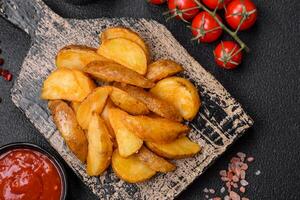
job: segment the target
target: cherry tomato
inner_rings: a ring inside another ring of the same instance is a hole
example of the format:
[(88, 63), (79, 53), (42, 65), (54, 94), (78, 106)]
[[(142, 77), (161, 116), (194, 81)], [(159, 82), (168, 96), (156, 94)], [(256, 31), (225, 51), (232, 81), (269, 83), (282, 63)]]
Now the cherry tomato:
[[(192, 33), (195, 37), (192, 39), (198, 39), (199, 42), (205, 42), (207, 43), (215, 41), (220, 37), (223, 31), (222, 29), (217, 22), (208, 12), (204, 11), (202, 11), (193, 19), (191, 27)], [(220, 17), (217, 15), (216, 15), (219, 20), (222, 21)]]
[(209, 8), (213, 10), (216, 9), (217, 6), (217, 9), (222, 9), (232, 0), (202, 0), (203, 3)]
[(198, 6), (194, 0), (168, 0), (168, 4), (169, 12), (171, 15), (171, 17), (175, 17), (184, 21), (188, 21), (192, 19), (199, 11), (199, 8), (197, 8)]
[(238, 44), (232, 41), (221, 41), (221, 43), (216, 47), (214, 51), (215, 61), (220, 67), (227, 69), (233, 69), (235, 68), (241, 63), (242, 59), (242, 52)]
[(159, 5), (164, 3), (168, 0), (147, 0), (147, 2), (152, 4)]
[(257, 17), (257, 9), (254, 3), (250, 0), (233, 0), (227, 5), (226, 10), (225, 18), (227, 22), (232, 28), (236, 30), (239, 26), (239, 30), (245, 30), (253, 26), (256, 21)]

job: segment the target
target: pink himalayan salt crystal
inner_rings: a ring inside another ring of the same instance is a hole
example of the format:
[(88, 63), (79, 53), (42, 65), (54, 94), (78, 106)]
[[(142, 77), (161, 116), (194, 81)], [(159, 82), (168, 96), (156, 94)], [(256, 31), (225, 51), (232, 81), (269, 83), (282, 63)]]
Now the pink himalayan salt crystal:
[(232, 200), (240, 200), (241, 199), (239, 195), (235, 192), (234, 191), (230, 191), (229, 195)]
[(213, 200), (223, 200), (219, 197), (214, 197)]
[(224, 188), (226, 187), (222, 187), (220, 190), (221, 193), (224, 193), (226, 189)]
[(238, 176), (235, 176), (235, 174), (232, 178), (232, 179), (234, 182), (238, 182), (239, 180)]
[(228, 191), (231, 191), (231, 186), (230, 182), (227, 182), (226, 185)]
[(239, 191), (240, 189), (240, 192), (245, 193), (246, 190), (245, 187), (241, 186), (243, 187), (240, 187)]
[(240, 158), (238, 157), (232, 157), (230, 162), (233, 163), (235, 163), (240, 162)]
[(248, 165), (246, 164), (242, 164), (241, 169), (243, 170), (247, 170), (248, 169)]
[(233, 183), (233, 185), (231, 185), (235, 188), (238, 188), (238, 184), (237, 183)]
[(249, 162), (253, 162), (254, 161), (254, 157), (248, 157), (247, 160)]
[(221, 180), (225, 182), (229, 180), (227, 177), (221, 177)]
[(237, 156), (241, 158), (245, 158), (246, 156), (246, 154), (242, 152), (239, 152), (238, 151)]
[(219, 172), (220, 176), (224, 177), (228, 175), (227, 174), (226, 170), (222, 170)]
[(249, 200), (249, 198), (243, 197), (242, 196), (242, 200)]

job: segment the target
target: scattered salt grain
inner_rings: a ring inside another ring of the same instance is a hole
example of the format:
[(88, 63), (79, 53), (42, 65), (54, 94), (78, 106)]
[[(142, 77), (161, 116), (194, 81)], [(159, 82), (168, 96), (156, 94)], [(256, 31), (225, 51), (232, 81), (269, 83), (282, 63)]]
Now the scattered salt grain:
[(222, 187), (220, 190), (221, 193), (224, 193), (225, 191), (225, 187)]
[(237, 183), (233, 183), (233, 187), (236, 188), (238, 188), (238, 184)]
[(212, 194), (216, 193), (215, 192), (215, 190), (213, 189), (209, 189), (209, 192)]
[(207, 195), (205, 195), (205, 198), (208, 199), (210, 197)]
[(237, 156), (241, 158), (245, 158), (246, 156), (246, 154), (242, 152), (239, 152), (238, 151)]
[(221, 180), (225, 182), (229, 180), (228, 179), (227, 177), (221, 177)]
[(241, 170), (240, 178), (243, 179), (245, 179), (246, 174), (244, 170)]
[(254, 161), (254, 157), (248, 157), (247, 160), (249, 162), (253, 162)]
[(230, 200), (230, 198), (227, 194), (224, 198), (224, 200)]
[(261, 172), (262, 171), (258, 170), (255, 172), (255, 176), (256, 174), (257, 176), (261, 174)]
[(220, 176), (224, 177), (227, 176), (226, 170), (222, 170), (219, 172)]
[(206, 188), (204, 188), (203, 192), (206, 193), (208, 193), (210, 191)]
[(248, 165), (244, 163), (243, 165), (242, 163), (241, 169), (243, 170), (247, 170), (248, 169)]
[(247, 186), (249, 183), (245, 180), (241, 180), (240, 183), (242, 186)]

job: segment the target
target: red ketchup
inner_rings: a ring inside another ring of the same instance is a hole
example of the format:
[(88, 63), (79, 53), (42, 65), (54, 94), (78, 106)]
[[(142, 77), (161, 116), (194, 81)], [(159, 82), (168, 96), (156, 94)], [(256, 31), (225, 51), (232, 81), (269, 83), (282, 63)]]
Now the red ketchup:
[(62, 182), (61, 177), (58, 170), (52, 161), (45, 155), (37, 151), (29, 149), (15, 149), (7, 152), (0, 156), (0, 200), (58, 200), (61, 198)]

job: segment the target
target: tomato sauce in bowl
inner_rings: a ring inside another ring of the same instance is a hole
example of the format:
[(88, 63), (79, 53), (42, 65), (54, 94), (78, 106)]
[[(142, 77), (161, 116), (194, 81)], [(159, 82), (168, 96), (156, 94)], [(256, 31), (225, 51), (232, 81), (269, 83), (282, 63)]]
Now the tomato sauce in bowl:
[(32, 146), (28, 147), (24, 146), (16, 146), (15, 148), (11, 147), (3, 151), (0, 155), (0, 199), (3, 200), (61, 200), (65, 198), (66, 182), (64, 173), (60, 165), (46, 152), (37, 147)]

